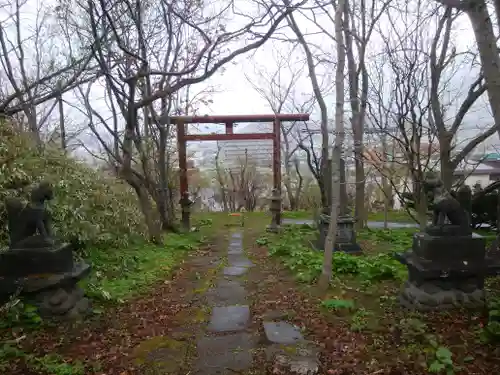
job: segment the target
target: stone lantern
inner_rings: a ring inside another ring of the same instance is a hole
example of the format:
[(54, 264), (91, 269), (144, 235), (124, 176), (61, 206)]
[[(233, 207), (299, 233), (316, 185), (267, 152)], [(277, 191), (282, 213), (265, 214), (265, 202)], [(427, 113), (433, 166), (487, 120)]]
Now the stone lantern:
[[(356, 221), (349, 213), (348, 205), (347, 204), (348, 198), (346, 186), (345, 167), (345, 163), (343, 159), (340, 159), (340, 190), (339, 215), (337, 219), (337, 228), (334, 251), (340, 251), (350, 253), (361, 253), (362, 249), (356, 241), (356, 234), (354, 224)], [(325, 242), (330, 222), (331, 196), (331, 179), (328, 177), (326, 189), (329, 199), (328, 206), (323, 211), (318, 223), (319, 235), (316, 247), (321, 250), (324, 250)], [(331, 169), (331, 160), (327, 164), (327, 175), (330, 176), (332, 172)]]
[(267, 228), (267, 231), (274, 232), (278, 232), (281, 224), (281, 195), (279, 190), (275, 188), (272, 191), (270, 198), (270, 211), (272, 216), (271, 223)]

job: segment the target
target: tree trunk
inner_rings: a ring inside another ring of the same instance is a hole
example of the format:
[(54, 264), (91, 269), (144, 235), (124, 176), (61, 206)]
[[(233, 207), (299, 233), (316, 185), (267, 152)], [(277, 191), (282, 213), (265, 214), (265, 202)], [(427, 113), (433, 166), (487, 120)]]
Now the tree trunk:
[[(495, 122), (495, 124), (500, 124), (500, 59), (495, 36), (491, 19), (489, 15), (485, 0), (476, 0), (473, 7), (466, 10), (472, 25), (477, 43), (483, 72), (487, 87), (487, 92), (490, 105)], [(498, 131), (500, 136), (500, 128)]]
[(451, 165), (449, 158), (450, 157), (446, 155), (442, 155), (440, 159), (440, 164), (441, 172), (440, 170), (441, 175), (441, 179), (443, 183), (444, 188), (449, 191), (452, 189), (453, 183), (453, 172), (455, 168)]
[(389, 182), (389, 180), (384, 174), (382, 177), (382, 187), (384, 198), (384, 229), (388, 229), (388, 214), (391, 208), (390, 204), (392, 196), (392, 188)]
[(162, 232), (163, 231), (178, 233), (179, 231), (176, 225), (175, 217), (172, 211), (173, 204), (169, 204), (171, 200), (170, 198), (171, 196), (170, 189), (167, 188), (167, 191), (160, 191), (155, 195), (153, 195), (157, 208), (158, 216), (160, 220)]
[[(61, 147), (64, 153), (66, 153), (67, 149), (67, 140), (65, 124), (64, 113), (64, 106), (62, 97), (62, 93), (60, 93), (57, 97), (58, 105), (59, 117), (60, 137)], [(61, 90), (61, 83), (59, 80), (58, 85), (58, 90)]]
[(288, 176), (290, 171), (288, 169), (287, 173), (288, 175), (285, 179), (284, 183), (286, 190), (287, 196), (289, 203), (289, 207), (291, 211), (295, 211), (297, 207), (295, 198), (294, 197), (294, 193), (293, 188), (291, 184)]
[(155, 200), (161, 224), (162, 230), (167, 231), (172, 231), (177, 232), (177, 228), (175, 226), (175, 218), (174, 221), (170, 214), (173, 213), (168, 208), (168, 203), (171, 195), (169, 191), (168, 182), (167, 169), (169, 164), (168, 164), (166, 156), (167, 136), (167, 130), (169, 126), (160, 125), (159, 130), (159, 159), (158, 163), (159, 173), (159, 180), (160, 184), (159, 189), (152, 194)]
[(335, 245), (340, 198), (340, 162), (341, 148), (334, 147), (332, 162), (332, 192), (330, 216), (330, 221), (324, 247), (324, 255), (322, 273), (318, 281), (318, 285), (321, 291), (325, 291), (328, 289), (332, 276), (332, 271), (333, 253)]
[(158, 221), (155, 217), (151, 202), (149, 193), (144, 184), (135, 177), (131, 172), (127, 171), (122, 171), (126, 181), (132, 186), (136, 193), (138, 198), (140, 207), (144, 217), (148, 231), (150, 241), (156, 244), (162, 244), (161, 228)]
[[(295, 21), (293, 13), (288, 16), (289, 24), (296, 35), (298, 41), (303, 48), (305, 53), (309, 76), (311, 83), (314, 95), (320, 109), (320, 125), (322, 138), (321, 149), (320, 172), (318, 180), (322, 196), (322, 203), (324, 208), (326, 208), (325, 204), (327, 204), (329, 199), (326, 198), (324, 187), (326, 179), (331, 179), (331, 176), (326, 176), (326, 172), (328, 163), (329, 147), (328, 111), (316, 73), (315, 69), (316, 65), (313, 54), (303, 34)], [(340, 22), (342, 22), (342, 15), (340, 15)], [(289, 1), (284, 2), (289, 5)], [(343, 12), (343, 4), (342, 6), (341, 12)], [(339, 25), (340, 29), (343, 25)], [(342, 34), (342, 29), (339, 30)]]
[[(328, 178), (332, 178), (330, 221), (324, 247), (324, 255), (322, 272), (318, 282), (319, 288), (324, 291), (328, 289), (332, 276), (332, 262), (337, 230), (337, 222), (339, 210), (340, 192), (340, 161), (342, 154), (343, 143), (345, 135), (343, 122), (344, 118), (344, 79), (345, 57), (345, 46), (342, 31), (342, 16), (346, 5), (345, 0), (339, 0), (335, 14), (335, 34), (337, 45), (337, 64), (335, 78), (336, 97), (335, 112), (335, 133), (336, 131), (335, 144), (332, 157), (334, 162), (332, 166), (333, 177), (328, 175)], [(323, 154), (324, 159), (328, 154)]]
[(365, 179), (364, 164), (362, 158), (362, 144), (360, 149), (355, 146), (355, 182), (356, 180), (355, 189), (355, 212), (356, 224), (355, 222), (356, 229), (362, 229), (364, 226), (366, 221), (365, 212), (366, 212), (365, 205)]

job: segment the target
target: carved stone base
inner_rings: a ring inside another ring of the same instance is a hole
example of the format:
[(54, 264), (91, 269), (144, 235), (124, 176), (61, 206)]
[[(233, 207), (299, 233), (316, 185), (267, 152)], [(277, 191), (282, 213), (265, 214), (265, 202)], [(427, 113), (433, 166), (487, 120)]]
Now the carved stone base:
[(53, 288), (45, 290), (37, 295), (32, 299), (26, 299), (32, 304), (37, 307), (40, 316), (55, 319), (73, 319), (85, 316), (90, 312), (90, 302), (84, 295), (84, 290), (77, 285), (71, 287), (59, 288)]
[(430, 280), (418, 286), (410, 282), (406, 282), (403, 291), (400, 296), (399, 300), (402, 306), (409, 309), (421, 311), (442, 310), (464, 307), (469, 308), (479, 308), (485, 305), (485, 294), (484, 289), (477, 288), (477, 283), (465, 281), (461, 283), (454, 282), (454, 287), (451, 287), (449, 281)]
[(35, 274), (47, 274), (64, 272), (73, 268), (73, 245), (64, 243), (51, 248), (12, 249), (0, 253), (0, 276), (7, 277), (23, 277)]
[(90, 265), (83, 261), (74, 262), (73, 268), (69, 271), (55, 274), (35, 274), (24, 278), (0, 277), (0, 301), (5, 302), (13, 293), (20, 292), (20, 296), (24, 301), (37, 307), (40, 316), (55, 319), (74, 319), (87, 314), (90, 310), (90, 304), (88, 299), (84, 297), (84, 291), (78, 286), (78, 282), (89, 274), (91, 269)]

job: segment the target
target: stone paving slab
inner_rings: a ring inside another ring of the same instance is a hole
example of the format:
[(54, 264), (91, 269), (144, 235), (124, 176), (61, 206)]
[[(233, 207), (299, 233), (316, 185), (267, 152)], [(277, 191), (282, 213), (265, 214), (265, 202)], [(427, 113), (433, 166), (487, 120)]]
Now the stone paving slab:
[(241, 247), (239, 248), (229, 248), (228, 253), (228, 255), (240, 255), (244, 254), (243, 248)]
[(189, 349), (190, 343), (186, 340), (177, 340), (170, 336), (156, 336), (142, 342), (135, 347), (132, 353), (132, 357), (135, 363), (143, 366), (142, 370), (146, 373), (176, 374), (180, 373), (185, 363), (185, 359)]
[(231, 242), (229, 242), (229, 247), (232, 248), (239, 248), (243, 247), (243, 245), (242, 240), (231, 240)]
[(243, 236), (241, 232), (235, 232), (233, 233), (232, 233), (231, 237), (234, 239), (241, 239)]
[(228, 265), (231, 267), (253, 267), (254, 265), (246, 256), (242, 255), (238, 255), (230, 254), (228, 257)]
[(299, 329), (287, 322), (281, 321), (276, 322), (264, 322), (263, 324), (266, 337), (270, 342), (278, 344), (285, 344), (287, 345), (296, 343), (304, 340), (304, 339)]
[(216, 306), (246, 304), (247, 293), (244, 287), (237, 281), (221, 279), (217, 284), (215, 288), (212, 288), (208, 290), (205, 296), (207, 303), (211, 306)]
[(223, 272), (225, 276), (241, 276), (245, 274), (247, 272), (248, 268), (246, 267), (234, 267), (229, 266), (231, 267), (225, 267)]
[(319, 373), (319, 347), (311, 342), (301, 342), (293, 345), (273, 344), (267, 347), (265, 350), (267, 360), (271, 362), (273, 371), (280, 374), (295, 375), (315, 375)]
[(239, 331), (245, 329), (248, 325), (250, 318), (250, 310), (248, 305), (243, 305), (239, 306), (235, 305), (233, 306), (213, 307), (210, 321), (208, 326), (208, 330), (214, 332), (226, 332)]
[(248, 369), (252, 367), (252, 353), (256, 340), (251, 334), (245, 333), (239, 333), (216, 337), (202, 337), (197, 343), (198, 360), (196, 366), (196, 374), (203, 375), (233, 375)]

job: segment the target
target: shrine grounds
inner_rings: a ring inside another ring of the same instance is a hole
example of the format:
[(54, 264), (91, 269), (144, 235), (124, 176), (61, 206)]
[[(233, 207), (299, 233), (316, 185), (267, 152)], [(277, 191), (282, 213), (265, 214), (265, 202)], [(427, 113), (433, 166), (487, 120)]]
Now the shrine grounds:
[[(333, 262), (334, 278), (327, 293), (320, 293), (315, 283), (322, 267), (322, 253), (312, 249), (317, 231), (308, 225), (287, 225), (280, 234), (267, 233), (265, 229), (270, 220), (268, 213), (246, 213), (244, 227), (238, 226), (240, 218), (221, 213), (195, 215), (192, 224), (200, 230), (187, 234), (168, 234), (163, 247), (139, 243), (115, 253), (87, 250), (86, 255), (94, 267), (91, 277), (84, 281), (84, 287), (94, 304), (94, 314), (86, 320), (68, 325), (45, 322), (28, 306), (12, 309), (1, 321), (0, 373), (17, 375), (144, 374), (244, 374), (291, 374), (295, 373), (326, 374), (500, 374), (499, 330), (492, 316), (499, 315), (500, 303), (496, 308), (500, 287), (497, 277), (488, 279), (488, 305), (482, 311), (458, 310), (430, 313), (419, 313), (403, 310), (398, 303), (398, 293), (406, 279), (406, 268), (391, 258), (390, 252), (404, 251), (411, 247), (412, 235), (416, 228), (390, 229), (365, 229), (357, 233), (363, 252), (360, 256), (336, 253)], [(288, 329), (290, 343), (277, 343), (269, 328), (273, 325)], [(311, 219), (310, 213), (285, 213), (288, 219)], [(407, 222), (403, 213), (391, 215), (390, 222)], [(233, 321), (235, 334), (230, 334), (221, 326)], [(494, 237), (486, 232), (488, 240)], [(375, 214), (371, 219), (380, 220)]]

